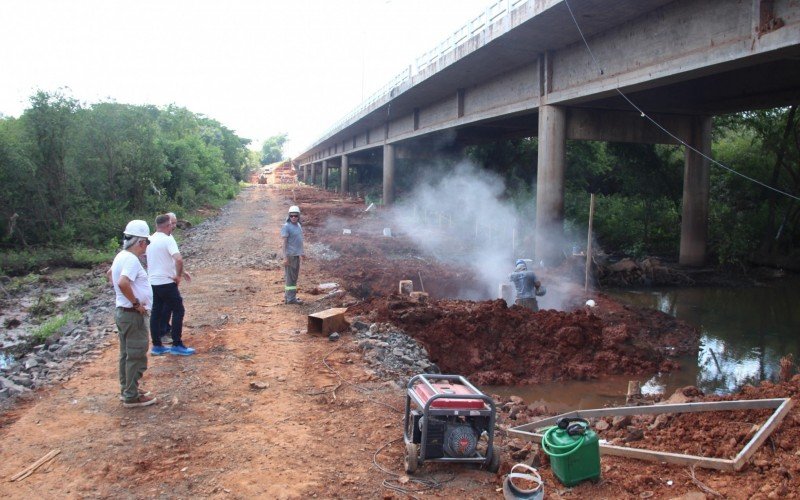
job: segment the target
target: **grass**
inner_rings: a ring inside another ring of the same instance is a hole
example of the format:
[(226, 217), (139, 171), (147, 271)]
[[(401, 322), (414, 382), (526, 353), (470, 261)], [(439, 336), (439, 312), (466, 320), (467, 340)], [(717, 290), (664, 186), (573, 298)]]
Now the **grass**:
[(51, 318), (43, 323), (33, 332), (32, 337), (35, 343), (39, 344), (44, 342), (69, 322), (78, 320), (83, 316), (77, 311), (73, 310), (67, 312), (64, 314)]
[(41, 270), (48, 267), (73, 267), (89, 269), (99, 264), (112, 260), (117, 250), (111, 248), (107, 245), (102, 249), (95, 249), (83, 246), (77, 246), (72, 248), (44, 247), (31, 248), (23, 250), (8, 250), (0, 252), (0, 275), (18, 276)]
[(51, 294), (45, 292), (41, 295), (39, 297), (36, 303), (29, 308), (28, 312), (32, 315), (36, 317), (46, 316), (55, 313), (57, 309), (57, 307)]

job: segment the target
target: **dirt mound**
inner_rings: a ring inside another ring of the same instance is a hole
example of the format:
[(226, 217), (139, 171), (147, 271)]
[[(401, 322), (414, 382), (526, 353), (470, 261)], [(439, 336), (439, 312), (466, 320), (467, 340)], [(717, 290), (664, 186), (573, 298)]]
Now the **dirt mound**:
[[(392, 295), (387, 298), (374, 298), (353, 308), (352, 312), (366, 314), (371, 320), (393, 323), (423, 344), (436, 364), (446, 373), (460, 373), (480, 385), (528, 384), (552, 380), (585, 380), (608, 374), (640, 374), (673, 369), (678, 365), (668, 357), (674, 350), (664, 349), (660, 337), (661, 330), (633, 314), (614, 316), (606, 311), (605, 317), (596, 314), (590, 309), (569, 312), (546, 310), (535, 313), (517, 306), (508, 307), (502, 299), (481, 302), (446, 300), (415, 301), (400, 295)], [(674, 330), (682, 335), (680, 345), (687, 347), (698, 342), (698, 331), (682, 324)], [(676, 322), (664, 319), (663, 325), (676, 326)]]

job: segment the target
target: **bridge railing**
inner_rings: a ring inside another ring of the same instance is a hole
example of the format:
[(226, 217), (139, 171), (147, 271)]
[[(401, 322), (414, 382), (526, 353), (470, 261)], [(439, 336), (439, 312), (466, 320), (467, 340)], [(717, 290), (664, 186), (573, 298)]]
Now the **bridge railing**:
[(353, 119), (398, 94), (401, 86), (442, 57), (455, 50), (461, 45), (480, 32), (498, 20), (506, 16), (510, 16), (511, 11), (531, 0), (496, 0), (480, 14), (472, 18), (465, 24), (436, 46), (415, 59), (408, 66), (332, 126), (313, 144), (306, 148), (307, 151), (340, 130)]

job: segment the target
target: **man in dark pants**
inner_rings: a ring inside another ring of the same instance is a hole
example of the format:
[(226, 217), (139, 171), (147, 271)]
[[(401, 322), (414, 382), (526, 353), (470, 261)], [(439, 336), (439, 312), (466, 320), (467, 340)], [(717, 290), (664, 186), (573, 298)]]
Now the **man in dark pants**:
[[(173, 228), (169, 214), (163, 214), (156, 218), (156, 231), (150, 238), (150, 244), (146, 250), (149, 280), (153, 293), (153, 306), (150, 319), (152, 348), (151, 355), (161, 355), (168, 353), (175, 355), (188, 356), (195, 353), (195, 349), (186, 347), (182, 341), (182, 324), (185, 311), (182, 298), (178, 287), (183, 276), (183, 260), (178, 249), (177, 243), (171, 235)], [(162, 345), (161, 334), (165, 320), (164, 315), (166, 310), (172, 310), (172, 320), (171, 333), (173, 342), (171, 349)]]
[[(167, 304), (165, 304), (162, 317), (161, 318), (161, 338), (162, 344), (172, 344), (171, 331), (171, 321), (172, 311)], [(174, 232), (177, 226), (177, 217), (175, 213), (171, 212), (166, 214), (170, 217), (171, 232)], [(185, 268), (183, 270), (182, 278), (189, 282), (191, 281), (191, 276)], [(170, 237), (174, 239), (174, 235), (170, 233)]]
[(300, 210), (298, 206), (291, 206), (288, 212), (288, 216), (286, 222), (281, 229), (280, 234), (283, 239), (283, 246), (285, 277), (285, 304), (301, 304), (304, 302), (297, 297), (297, 281), (299, 276), (300, 264), (300, 260), (305, 258), (303, 248), (303, 232), (301, 224), (299, 222), (300, 214)]
[(515, 271), (509, 275), (509, 280), (515, 285), (516, 291), (516, 299), (515, 304), (529, 309), (535, 312), (539, 310), (536, 296), (544, 296), (547, 290), (542, 286), (533, 270), (529, 269), (530, 260), (525, 259), (517, 259)]

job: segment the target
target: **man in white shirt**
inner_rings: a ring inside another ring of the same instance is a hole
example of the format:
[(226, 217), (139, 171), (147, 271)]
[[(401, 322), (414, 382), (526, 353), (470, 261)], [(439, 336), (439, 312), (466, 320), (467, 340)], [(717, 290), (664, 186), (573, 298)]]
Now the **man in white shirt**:
[[(151, 243), (146, 250), (149, 279), (153, 295), (153, 307), (150, 321), (151, 337), (152, 344), (151, 355), (161, 355), (168, 353), (175, 355), (189, 356), (195, 353), (195, 349), (186, 347), (182, 341), (182, 324), (185, 311), (181, 294), (178, 287), (184, 274), (183, 267), (183, 260), (175, 240), (171, 235), (173, 228), (169, 214), (163, 214), (156, 217), (156, 231), (150, 238)], [(172, 324), (171, 328), (172, 342), (172, 348), (164, 346), (161, 340), (161, 333), (165, 328), (168, 317), (168, 311), (172, 311)]]
[(141, 220), (131, 220), (124, 230), (123, 250), (118, 253), (111, 266), (110, 275), (115, 291), (115, 319), (120, 339), (119, 376), (121, 397), (126, 408), (149, 406), (156, 402), (156, 398), (148, 392), (140, 392), (137, 384), (147, 367), (148, 332), (145, 317), (152, 306), (152, 291), (148, 281), (148, 276), (138, 258), (146, 252), (149, 241), (149, 228), (146, 222)]
[[(165, 305), (161, 319), (161, 324), (162, 328), (160, 334), (162, 344), (172, 344), (171, 331), (171, 321), (172, 311), (169, 307)], [(174, 232), (177, 226), (177, 217), (175, 213), (170, 212), (166, 214), (170, 217), (171, 232)], [(189, 272), (184, 267), (182, 275), (182, 281), (190, 282), (192, 278)], [(174, 234), (169, 235), (174, 239)]]

